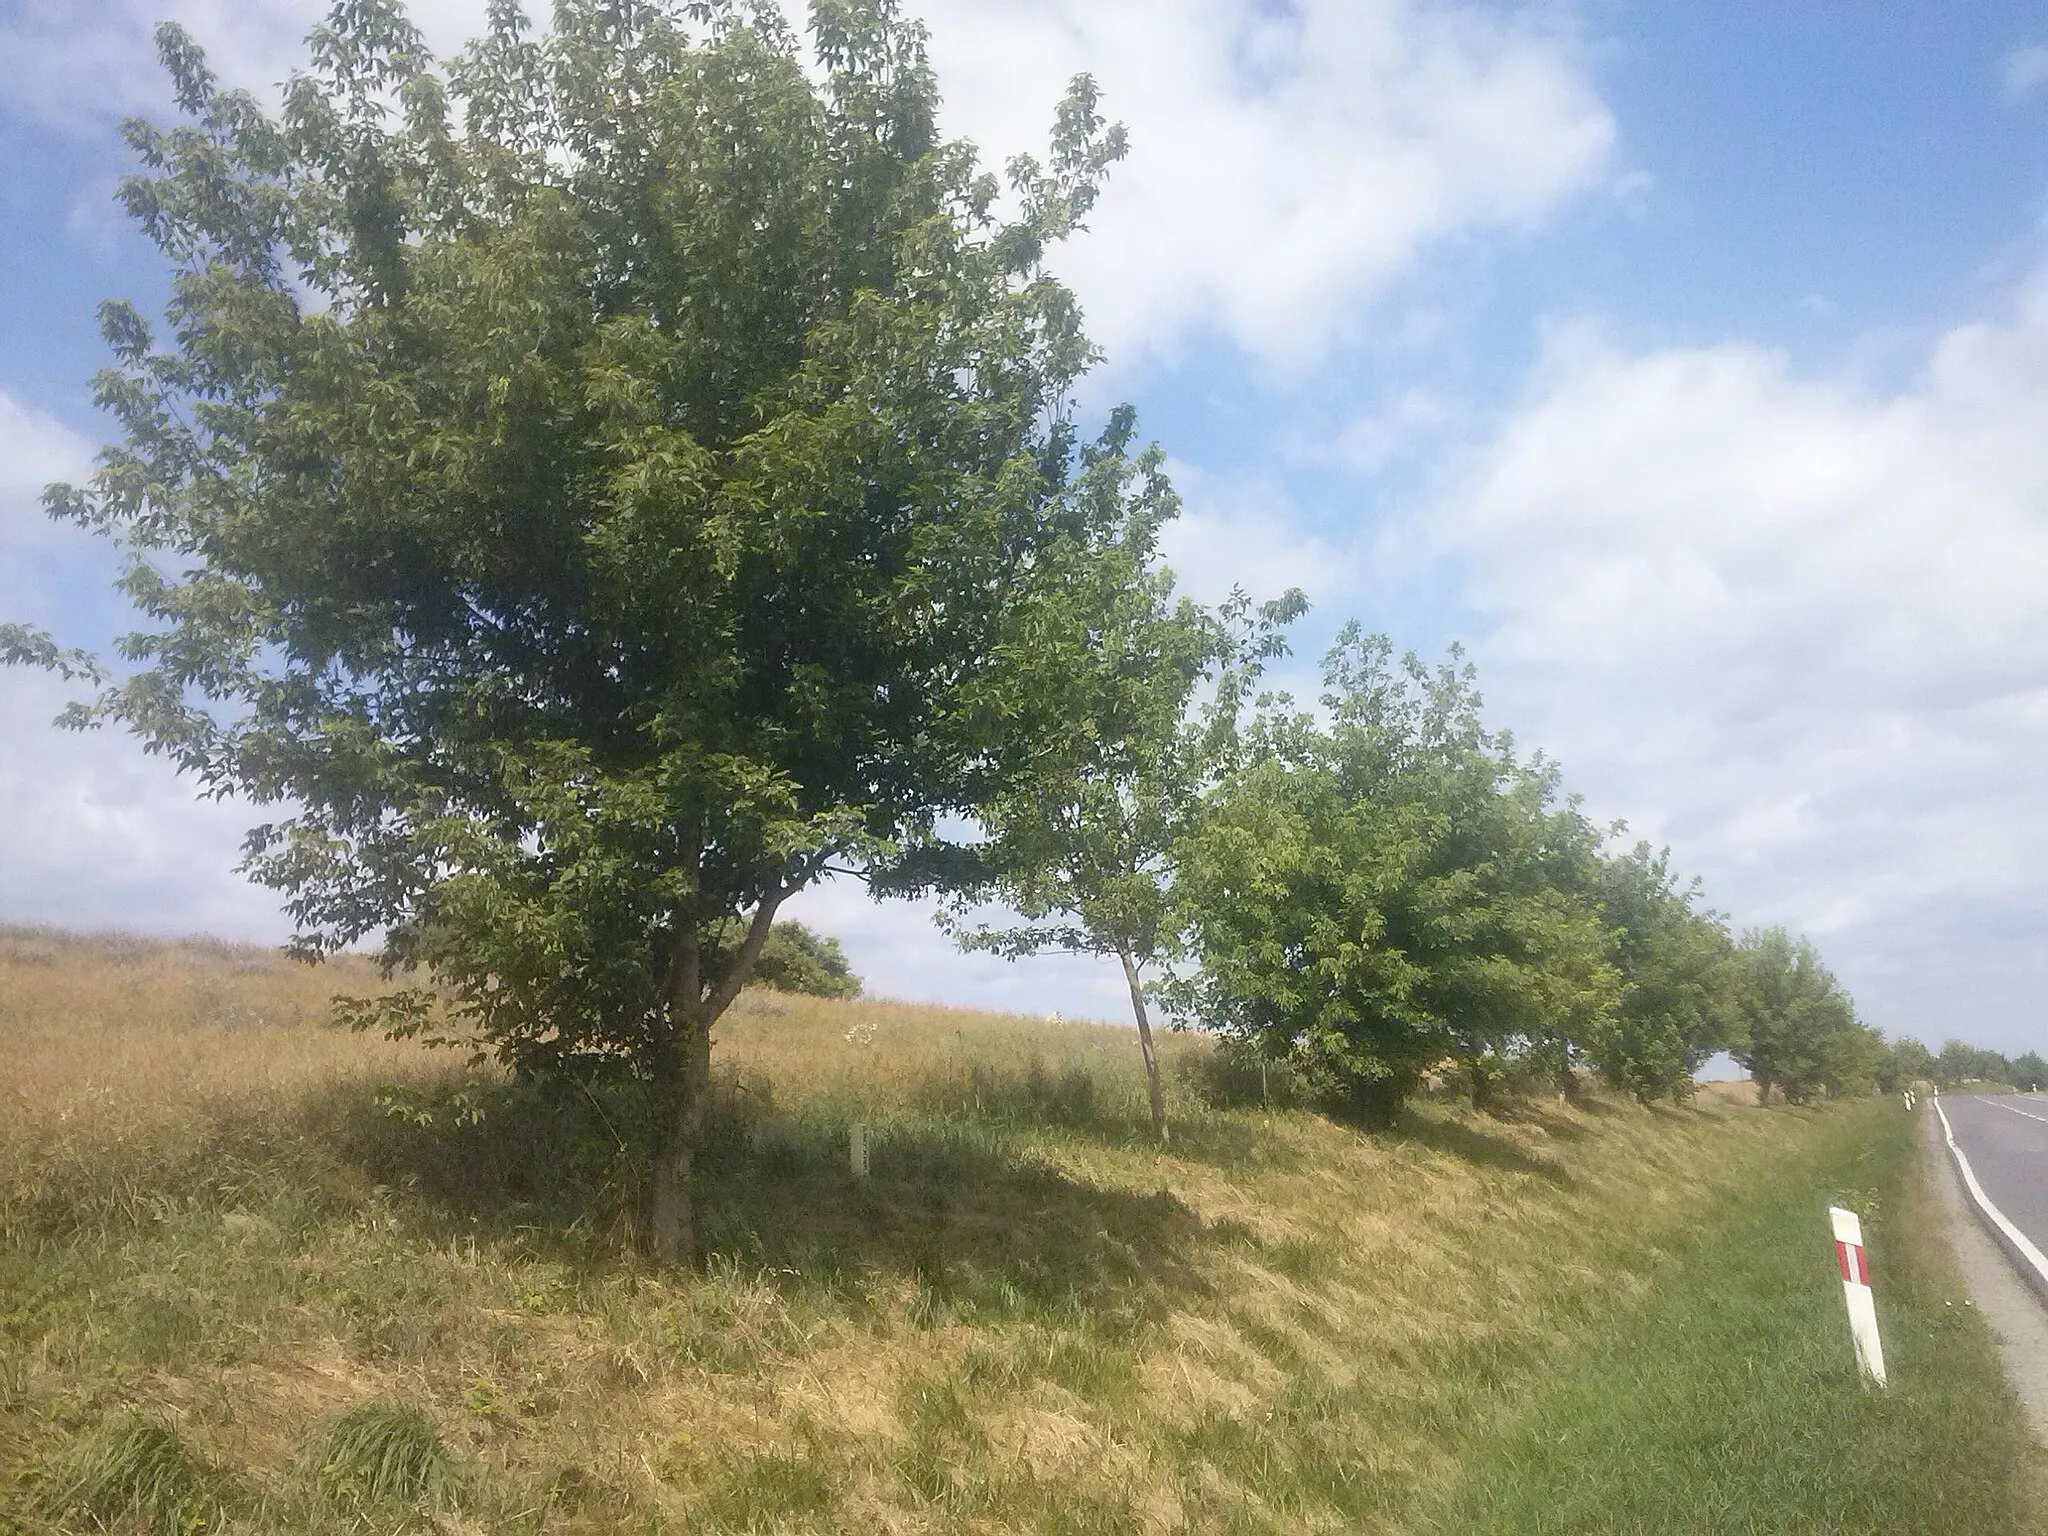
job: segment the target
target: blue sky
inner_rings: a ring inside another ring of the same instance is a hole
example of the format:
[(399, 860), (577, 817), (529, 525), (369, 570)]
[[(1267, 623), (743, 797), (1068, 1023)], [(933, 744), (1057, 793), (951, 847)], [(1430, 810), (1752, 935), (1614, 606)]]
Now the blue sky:
[[(1091, 69), (1134, 140), (1084, 238), (1058, 257), (1109, 356), (1088, 405), (1129, 397), (1170, 456), (1189, 505), (1172, 554), (1191, 591), (1304, 586), (1316, 605), (1298, 645), (1303, 670), (1346, 617), (1429, 652), (1460, 639), (1477, 659), (1493, 720), (1558, 757), (1593, 812), (1663, 842), (1738, 924), (1783, 923), (1812, 934), (1880, 1028), (2019, 1049), (2048, 1047), (2037, 1003), (2048, 985), (2048, 269), (2048, 4), (1435, 4), (1417, 0), (932, 0), (926, 12), (953, 128), (997, 159), (1038, 145), (1065, 77)], [(159, 296), (161, 272), (112, 207), (122, 113), (166, 113), (147, 38), (159, 14), (185, 20), (230, 80), (264, 90), (285, 75), (316, 7), (296, 0), (6, 0), (0, 28), (0, 611), (96, 646), (122, 626), (104, 553), (36, 513), (41, 481), (82, 472), (104, 427), (89, 406), (99, 298)], [(126, 740), (63, 738), (44, 727), (61, 694), (47, 678), (0, 674), (0, 917), (272, 938), (286, 931), (273, 899), (232, 875), (243, 808), (205, 804)], [(922, 914), (837, 887), (803, 899), (802, 913), (839, 933), (878, 992), (1116, 1017), (1121, 978), (1083, 963), (955, 956)], [(444, 52), (475, 27), (482, 0), (431, 0), (414, 11)]]

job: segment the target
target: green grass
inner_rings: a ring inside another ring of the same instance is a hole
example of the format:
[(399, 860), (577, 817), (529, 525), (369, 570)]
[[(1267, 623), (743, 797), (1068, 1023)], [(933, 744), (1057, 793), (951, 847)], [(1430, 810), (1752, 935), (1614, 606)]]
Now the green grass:
[(56, 1469), (39, 1503), (42, 1512), (62, 1522), (83, 1521), (103, 1529), (166, 1536), (187, 1536), (216, 1522), (221, 1510), (219, 1479), (193, 1455), (176, 1425), (161, 1417), (123, 1411), (77, 1443)]
[[(616, 1087), (550, 1102), (424, 1052), (323, 1027), (326, 994), (375, 982), (357, 968), (307, 972), (256, 951), (0, 932), (0, 1532), (178, 1529), (236, 1536), (418, 1531), (514, 1533), (1235, 1533), (1856, 1528), (1876, 1500), (1958, 1516), (1920, 1529), (2029, 1531), (2034, 1468), (1975, 1317), (1964, 1315), (1917, 1209), (1896, 1105), (1759, 1109), (1710, 1093), (1685, 1109), (1527, 1099), (1481, 1115), (1452, 1097), (1423, 1103), (1395, 1131), (1365, 1136), (1302, 1108), (1293, 1090), (1182, 1036), (1165, 1040), (1176, 1132), (1170, 1150), (1151, 1142), (1135, 1039), (1127, 1030), (934, 1009), (751, 996), (720, 1025), (718, 1095), (700, 1189), (708, 1262), (690, 1272), (650, 1268), (625, 1243), (642, 1107)], [(1856, 1393), (1820, 1207), (1849, 1190), (1866, 1209), (1900, 1390), (1880, 1404)], [(853, 1179), (845, 1139), (856, 1119), (871, 1126), (871, 1178)], [(391, 1115), (456, 1096), (485, 1117)]]
[(410, 1404), (369, 1400), (345, 1410), (316, 1441), (313, 1458), (316, 1477), (326, 1490), (346, 1501), (373, 1504), (441, 1505), (450, 1502), (459, 1488), (460, 1476), (434, 1423), (424, 1411)]
[[(1996, 1533), (2043, 1530), (2040, 1454), (2027, 1434), (1981, 1321), (1966, 1305), (1939, 1232), (1941, 1214), (1920, 1179), (1913, 1120), (1890, 1105), (1859, 1105), (1838, 1116), (1825, 1134), (1783, 1159), (1769, 1179), (1728, 1200), (1662, 1263), (1653, 1297), (1595, 1345), (1556, 1362), (1540, 1392), (1467, 1456), (1469, 1471), (1430, 1525), (1443, 1533), (1774, 1532)], [(1861, 1208), (1891, 1384), (1884, 1392), (1864, 1388), (1853, 1361), (1825, 1211), (1832, 1202)]]

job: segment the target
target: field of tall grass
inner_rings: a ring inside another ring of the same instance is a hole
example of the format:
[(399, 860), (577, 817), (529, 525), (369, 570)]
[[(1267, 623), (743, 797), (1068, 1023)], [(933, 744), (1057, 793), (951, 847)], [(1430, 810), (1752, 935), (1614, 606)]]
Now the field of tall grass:
[[(596, 1532), (1261, 1532), (1527, 1529), (1482, 1474), (1543, 1453), (1520, 1435), (1572, 1374), (1668, 1295), (1680, 1261), (1764, 1188), (1907, 1176), (1867, 1152), (1895, 1105), (1759, 1110), (1715, 1096), (1669, 1109), (1531, 1099), (1482, 1116), (1451, 1102), (1421, 1104), (1396, 1132), (1367, 1136), (1328, 1121), (1187, 1036), (1163, 1041), (1176, 1125), (1170, 1152), (1150, 1143), (1135, 1039), (1124, 1029), (891, 1004), (748, 994), (721, 1028), (719, 1093), (702, 1183), (704, 1267), (664, 1273), (631, 1257), (633, 1097), (595, 1085), (566, 1102), (538, 1100), (448, 1056), (332, 1029), (329, 996), (378, 984), (360, 961), (307, 969), (261, 950), (7, 930), (0, 945), (0, 1530)], [(2004, 1398), (1953, 1471), (2013, 1503), (2033, 1464)], [(1844, 1339), (1800, 1363), (1854, 1389)], [(846, 1142), (854, 1123), (870, 1126), (871, 1177), (852, 1176)], [(1968, 1334), (1938, 1339), (1942, 1354), (1984, 1369)], [(1824, 1247), (1809, 1291), (1833, 1294)], [(1826, 1529), (1753, 1522), (1698, 1529)]]

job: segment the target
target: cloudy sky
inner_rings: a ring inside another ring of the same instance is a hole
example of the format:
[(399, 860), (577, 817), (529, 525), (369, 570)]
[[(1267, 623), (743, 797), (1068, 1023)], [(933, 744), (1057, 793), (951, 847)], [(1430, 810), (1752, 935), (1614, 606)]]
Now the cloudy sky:
[[(1492, 719), (1558, 758), (1594, 813), (1664, 844), (1738, 925), (1783, 923), (1816, 938), (1872, 1022), (1889, 1031), (2048, 1047), (2048, 4), (1906, 0), (1851, 10), (1810, 0), (1489, 5), (1406, 0), (932, 0), (926, 9), (952, 129), (998, 160), (1040, 144), (1065, 78), (1092, 70), (1133, 143), (1085, 237), (1059, 257), (1109, 355), (1089, 406), (1130, 398), (1171, 457), (1191, 510), (1173, 540), (1174, 566), (1199, 596), (1302, 585), (1316, 605), (1298, 645), (1305, 665), (1348, 616), (1428, 654), (1457, 639), (1477, 658)], [(85, 472), (101, 433), (86, 382), (103, 359), (92, 306), (110, 294), (158, 300), (164, 275), (112, 206), (122, 114), (168, 115), (147, 34), (160, 15), (184, 20), (229, 80), (264, 90), (288, 73), (318, 0), (4, 0), (0, 24), (0, 612), (97, 647), (124, 627), (105, 553), (37, 513), (43, 482)], [(63, 690), (46, 678), (0, 673), (0, 918), (276, 939), (287, 930), (272, 899), (232, 873), (245, 807), (204, 803), (128, 740), (49, 731)], [(1121, 981), (1081, 962), (1002, 963), (953, 955), (922, 913), (837, 887), (804, 898), (801, 914), (839, 933), (876, 992), (1115, 1017)], [(444, 52), (475, 27), (483, 0), (431, 0), (414, 11)]]

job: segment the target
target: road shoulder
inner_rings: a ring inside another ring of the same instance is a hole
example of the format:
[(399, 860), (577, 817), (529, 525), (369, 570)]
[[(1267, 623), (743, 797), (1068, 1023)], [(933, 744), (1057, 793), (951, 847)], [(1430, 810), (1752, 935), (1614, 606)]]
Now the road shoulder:
[(1967, 1292), (1993, 1332), (2007, 1377), (2024, 1406), (2035, 1437), (2048, 1444), (2048, 1310), (2013, 1269), (2011, 1261), (1988, 1233), (1970, 1205), (1953, 1158), (1942, 1137), (1939, 1120), (1929, 1105), (1918, 1111), (1927, 1161), (1925, 1165)]

